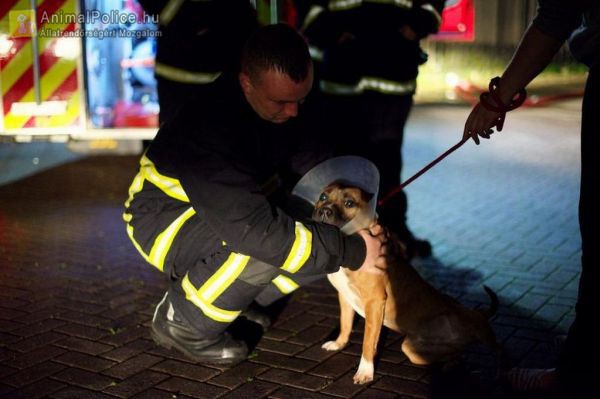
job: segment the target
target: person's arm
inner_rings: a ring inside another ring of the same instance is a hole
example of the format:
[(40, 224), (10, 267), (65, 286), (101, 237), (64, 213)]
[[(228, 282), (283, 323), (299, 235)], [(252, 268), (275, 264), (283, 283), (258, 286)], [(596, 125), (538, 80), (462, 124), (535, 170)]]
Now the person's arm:
[[(508, 66), (502, 75), (496, 91), (504, 105), (510, 102), (518, 91), (526, 87), (551, 61), (569, 35), (581, 22), (583, 11), (591, 6), (592, 2), (587, 0), (572, 0), (568, 2), (561, 0), (539, 0), (538, 13), (530, 26), (525, 33)], [(479, 145), (479, 137), (489, 138), (493, 128), (497, 123), (500, 114), (486, 109), (479, 103), (473, 109), (467, 119), (463, 133), (463, 139), (471, 138)]]
[[(193, 124), (185, 123), (172, 129), (192, 129), (203, 134), (199, 142), (172, 145), (172, 153), (162, 150), (161, 157), (173, 164), (175, 173), (197, 214), (226, 245), (226, 250), (249, 256), (292, 273), (307, 274), (319, 274), (335, 272), (343, 265), (355, 270), (362, 266), (367, 260), (374, 265), (382, 243), (373, 242), (376, 238), (357, 235), (345, 236), (336, 227), (313, 222), (304, 222), (295, 220), (280, 209), (271, 205), (242, 162), (237, 164), (229, 148), (237, 143), (228, 143), (224, 132), (196, 129)], [(163, 132), (161, 138), (177, 133), (172, 130)], [(202, 124), (202, 118), (196, 118), (195, 125)], [(151, 150), (148, 155), (151, 159), (155, 155)]]
[[(498, 89), (499, 96), (504, 104), (508, 104), (518, 91), (528, 85), (550, 62), (564, 42), (544, 33), (532, 24), (528, 29), (508, 66), (502, 75)], [(499, 114), (493, 111), (488, 110), (479, 102), (471, 112), (466, 121), (463, 134), (463, 138), (471, 137), (479, 145), (479, 136), (489, 138), (492, 129), (496, 124)]]

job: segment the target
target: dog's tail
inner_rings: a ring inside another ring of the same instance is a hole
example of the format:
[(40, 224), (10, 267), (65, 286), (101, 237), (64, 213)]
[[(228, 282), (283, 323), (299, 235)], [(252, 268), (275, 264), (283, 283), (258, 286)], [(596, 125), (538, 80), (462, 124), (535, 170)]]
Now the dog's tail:
[(490, 306), (488, 309), (484, 310), (480, 310), (483, 315), (487, 318), (489, 319), (493, 317), (496, 313), (498, 309), (499, 305), (499, 301), (497, 296), (495, 292), (489, 287), (485, 285), (482, 286), (490, 298), (491, 302), (490, 301)]

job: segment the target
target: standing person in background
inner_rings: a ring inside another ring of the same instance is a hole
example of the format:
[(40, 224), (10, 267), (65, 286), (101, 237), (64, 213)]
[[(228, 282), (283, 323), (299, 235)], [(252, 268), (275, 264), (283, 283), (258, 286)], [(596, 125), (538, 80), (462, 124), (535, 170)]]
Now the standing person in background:
[(160, 35), (157, 39), (157, 48), (155, 74), (157, 80), (158, 98), (160, 107), (159, 116), (160, 125), (171, 118), (181, 105), (189, 101), (196, 101), (207, 93), (210, 83), (217, 79), (223, 71), (236, 70), (240, 52), (244, 42), (257, 27), (256, 12), (249, 0), (208, 0), (204, 1), (186, 0), (139, 0), (146, 12), (158, 15)]
[(489, 138), (493, 127), (501, 130), (504, 113), (496, 112), (500, 108), (506, 108), (520, 91), (546, 67), (563, 44), (568, 38), (571, 50), (577, 60), (587, 65), (589, 70), (582, 107), (581, 148), (581, 182), (579, 208), (579, 219), (582, 244), (582, 270), (580, 278), (575, 320), (570, 328), (556, 369), (514, 369), (508, 373), (508, 381), (516, 390), (540, 393), (544, 395), (557, 395), (561, 397), (600, 398), (600, 385), (596, 379), (600, 371), (600, 329), (597, 318), (600, 295), (598, 288), (600, 281), (600, 250), (596, 244), (598, 233), (597, 228), (600, 180), (598, 173), (600, 166), (596, 151), (599, 145), (598, 130), (600, 123), (600, 2), (589, 0), (576, 0), (568, 2), (557, 0), (539, 0), (538, 12), (532, 24), (526, 32), (510, 63), (499, 80), (495, 81), (490, 95), (474, 107), (466, 122), (463, 137), (471, 137), (478, 145), (480, 137)]
[[(362, 1), (335, 0), (329, 1), (317, 0), (309, 3), (299, 2), (299, 13), (303, 21), (301, 29), (309, 41), (312, 56), (315, 61), (324, 110), (330, 123), (329, 131), (335, 138), (339, 154), (356, 154), (366, 157), (375, 163), (381, 174), (380, 193), (385, 194), (399, 184), (402, 167), (402, 146), (405, 124), (412, 106), (418, 72), (418, 66), (426, 61), (427, 56), (422, 50), (419, 42), (428, 35), (437, 32), (441, 22), (444, 0)], [(378, 210), (381, 222), (397, 235), (407, 245), (410, 255), (430, 256), (431, 252), (429, 241), (416, 239), (406, 224), (407, 198), (403, 191)]]

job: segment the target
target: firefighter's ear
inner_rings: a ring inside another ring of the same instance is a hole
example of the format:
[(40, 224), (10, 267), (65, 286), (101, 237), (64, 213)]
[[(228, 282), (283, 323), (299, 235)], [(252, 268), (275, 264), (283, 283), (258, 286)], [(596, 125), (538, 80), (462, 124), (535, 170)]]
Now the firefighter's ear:
[(244, 93), (246, 93), (247, 94), (250, 90), (251, 92), (252, 84), (250, 78), (245, 72), (240, 72), (238, 76), (240, 85)]

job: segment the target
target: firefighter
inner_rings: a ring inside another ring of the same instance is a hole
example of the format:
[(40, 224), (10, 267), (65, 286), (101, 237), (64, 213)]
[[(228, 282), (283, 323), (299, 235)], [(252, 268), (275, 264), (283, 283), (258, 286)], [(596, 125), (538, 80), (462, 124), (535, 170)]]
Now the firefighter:
[(257, 27), (256, 12), (249, 0), (208, 0), (204, 1), (186, 0), (164, 0), (160, 1), (140, 0), (145, 11), (158, 16), (160, 35), (157, 39), (157, 47), (155, 71), (160, 109), (159, 114), (159, 124), (171, 118), (181, 105), (188, 101), (197, 101), (200, 96), (208, 95), (207, 88), (223, 71), (237, 68), (239, 53), (244, 42)]
[(312, 66), (306, 43), (290, 26), (279, 24), (261, 28), (249, 39), (242, 53), (241, 72), (233, 78), (224, 74), (213, 83), (215, 95), (200, 102), (185, 104), (175, 117), (164, 124), (140, 162), (140, 169), (130, 188), (124, 216), (129, 236), (144, 259), (166, 274), (169, 279), (168, 291), (156, 308), (152, 322), (151, 333), (156, 342), (166, 347), (174, 347), (196, 361), (215, 364), (230, 365), (246, 358), (248, 349), (244, 342), (235, 340), (225, 330), (271, 282), (283, 274), (302, 277), (318, 276), (338, 270), (341, 265), (378, 274), (384, 273), (382, 234), (373, 237), (366, 230), (346, 237), (335, 227), (290, 216), (284, 188), (293, 186), (294, 180), (311, 166), (312, 148), (320, 147), (320, 141), (313, 140), (297, 116), (300, 104), (312, 87)]
[[(319, 65), (319, 85), (325, 109), (332, 123), (329, 131), (340, 138), (334, 141), (345, 144), (337, 149), (341, 153), (351, 153), (365, 156), (376, 164), (381, 174), (380, 194), (384, 195), (399, 184), (402, 165), (401, 150), (405, 124), (412, 106), (419, 65), (425, 62), (427, 57), (418, 43), (428, 35), (437, 32), (440, 25), (444, 0), (328, 0), (318, 0), (306, 6), (306, 2), (299, 2), (299, 14), (304, 16), (301, 29), (309, 41), (313, 58)], [(407, 200), (405, 192), (401, 192), (378, 211), (382, 223), (397, 234), (407, 245), (410, 255), (430, 256), (431, 252), (429, 241), (416, 239), (406, 224)]]

